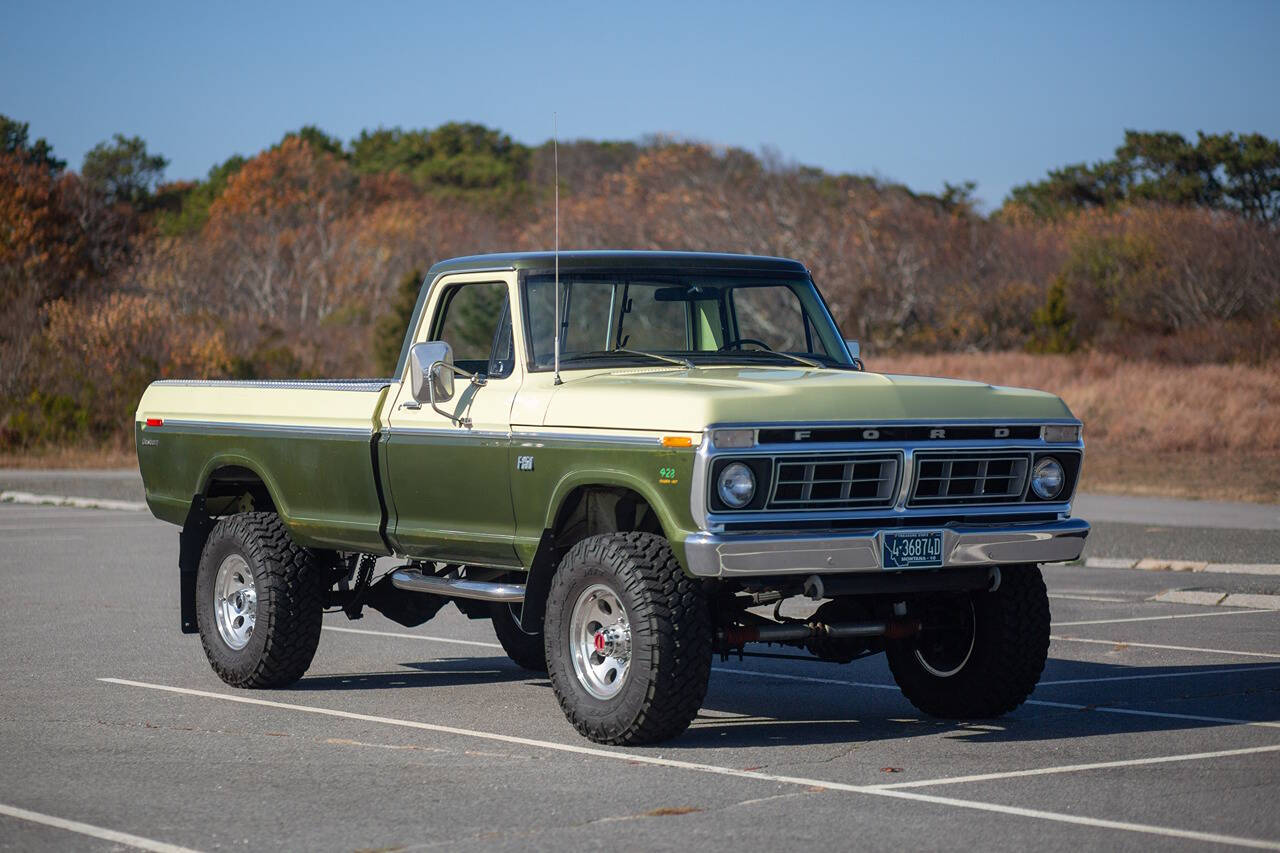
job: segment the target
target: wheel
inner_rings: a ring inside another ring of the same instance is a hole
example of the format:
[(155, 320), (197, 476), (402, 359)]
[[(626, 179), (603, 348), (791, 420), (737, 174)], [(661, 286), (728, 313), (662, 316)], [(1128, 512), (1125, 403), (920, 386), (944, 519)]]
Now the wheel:
[(601, 744), (636, 745), (666, 740), (683, 732), (694, 718), (705, 695), (710, 673), (712, 633), (708, 605), (698, 584), (684, 575), (665, 538), (647, 533), (631, 532), (593, 536), (576, 544), (560, 563), (549, 590), (544, 625), (547, 664), (554, 691), (567, 718), (581, 734)]
[(528, 633), (520, 626), (521, 605), (495, 602), (489, 606), (494, 629), (498, 639), (510, 659), (521, 667), (534, 672), (547, 673), (545, 645), (542, 632)]
[(1048, 655), (1050, 616), (1047, 592), (1038, 566), (1016, 566), (1004, 568), (998, 590), (938, 600), (924, 608), (926, 629), (912, 639), (888, 642), (886, 651), (890, 668), (905, 697), (919, 710), (934, 717), (970, 719), (1000, 716), (1019, 706), (1036, 687)]
[(219, 520), (212, 530), (203, 551), (197, 574), (197, 620), (204, 650), (215, 672), (227, 683), (237, 687), (260, 688), (280, 687), (294, 682), (306, 672), (318, 647), (327, 578), (313, 553), (295, 543), (281, 520), (275, 513), (256, 512), (238, 514)]

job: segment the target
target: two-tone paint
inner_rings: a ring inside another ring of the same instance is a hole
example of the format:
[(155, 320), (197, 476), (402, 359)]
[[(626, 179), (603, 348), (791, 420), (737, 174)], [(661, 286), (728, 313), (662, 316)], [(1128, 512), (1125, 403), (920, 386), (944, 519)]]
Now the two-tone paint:
[[(562, 371), (559, 385), (550, 371), (530, 369), (522, 314), (513, 311), (516, 364), (510, 376), (463, 388), (444, 407), (443, 415), (413, 401), (407, 379), (409, 346), (426, 340), (443, 293), (455, 284), (490, 283), (505, 286), (511, 306), (521, 306), (520, 277), (550, 266), (549, 255), (457, 259), (432, 268), (420, 297), (394, 378), (318, 383), (158, 382), (147, 388), (136, 413), (137, 447), (149, 506), (162, 519), (182, 524), (193, 502), (226, 472), (250, 472), (264, 484), (275, 509), (300, 543), (315, 547), (516, 569), (530, 568), (541, 541), (576, 488), (599, 486), (630, 490), (647, 502), (686, 569), (685, 540), (716, 530), (705, 506), (708, 429), (714, 425), (807, 425), (984, 422), (1077, 423), (1063, 402), (1049, 393), (970, 382), (798, 366), (635, 367)], [(712, 255), (621, 253), (577, 253), (561, 256), (561, 270), (659, 264), (674, 269), (804, 271), (795, 261)]]

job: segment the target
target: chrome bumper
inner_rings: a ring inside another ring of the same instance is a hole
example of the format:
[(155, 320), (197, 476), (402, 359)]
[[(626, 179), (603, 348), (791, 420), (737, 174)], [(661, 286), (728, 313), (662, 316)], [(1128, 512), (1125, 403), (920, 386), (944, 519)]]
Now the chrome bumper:
[[(815, 534), (726, 534), (696, 533), (684, 541), (689, 572), (699, 577), (735, 577), (763, 575), (883, 571), (881, 556), (882, 531), (871, 530), (846, 533), (826, 532)], [(1058, 521), (1021, 524), (943, 527), (943, 567), (959, 567), (1072, 561), (1080, 557), (1090, 526), (1082, 519), (1066, 519)]]

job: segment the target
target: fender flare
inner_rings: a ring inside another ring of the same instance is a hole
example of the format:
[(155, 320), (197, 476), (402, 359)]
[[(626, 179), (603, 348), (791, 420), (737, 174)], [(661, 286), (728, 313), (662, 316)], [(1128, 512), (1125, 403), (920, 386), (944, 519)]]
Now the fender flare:
[(631, 473), (616, 469), (587, 469), (569, 472), (556, 484), (549, 501), (538, 546), (528, 571), (525, 598), (521, 613), (521, 627), (527, 631), (541, 631), (545, 612), (546, 599), (553, 575), (558, 566), (554, 537), (554, 533), (566, 500), (576, 489), (586, 487), (623, 488), (640, 496), (656, 515), (664, 535), (669, 539), (672, 529), (680, 529), (662, 496), (648, 483)]

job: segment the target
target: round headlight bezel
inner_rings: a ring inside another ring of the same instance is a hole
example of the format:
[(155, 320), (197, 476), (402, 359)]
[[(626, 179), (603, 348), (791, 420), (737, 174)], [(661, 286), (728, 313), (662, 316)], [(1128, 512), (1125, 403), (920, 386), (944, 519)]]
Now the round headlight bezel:
[(722, 503), (729, 509), (738, 510), (746, 508), (755, 497), (757, 485), (754, 471), (743, 462), (731, 462), (723, 467), (719, 472), (716, 479), (716, 493)]
[(1051, 456), (1038, 458), (1034, 465), (1031, 478), (1031, 489), (1036, 498), (1046, 501), (1051, 501), (1061, 496), (1064, 490), (1066, 482), (1065, 468), (1057, 458)]

